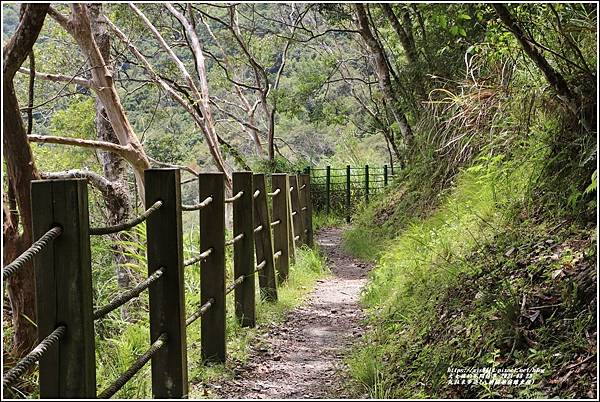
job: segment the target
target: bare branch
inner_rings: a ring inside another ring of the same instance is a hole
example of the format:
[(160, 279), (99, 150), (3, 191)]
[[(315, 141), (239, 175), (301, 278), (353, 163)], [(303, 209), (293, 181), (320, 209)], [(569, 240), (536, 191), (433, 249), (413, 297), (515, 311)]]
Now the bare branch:
[[(77, 84), (86, 88), (94, 89), (95, 87), (91, 80), (82, 77), (57, 74), (44, 73), (36, 70), (35, 74), (36, 78), (38, 78), (49, 81), (54, 82), (63, 82)], [(24, 74), (31, 75), (31, 70), (22, 67), (17, 71)]]
[(131, 159), (132, 148), (128, 145), (126, 146), (108, 142), (82, 139), (78, 138), (55, 136), (48, 136), (32, 134), (27, 136), (28, 140), (31, 142), (57, 144), (77, 146), (85, 148), (100, 149), (109, 152), (113, 152), (120, 155), (128, 160)]

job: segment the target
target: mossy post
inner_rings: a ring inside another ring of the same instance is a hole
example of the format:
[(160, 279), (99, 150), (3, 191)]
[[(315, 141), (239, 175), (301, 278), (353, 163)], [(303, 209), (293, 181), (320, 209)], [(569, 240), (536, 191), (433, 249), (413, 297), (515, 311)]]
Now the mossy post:
[(234, 291), (235, 307), (236, 318), (242, 327), (255, 327), (255, 305), (254, 242), (253, 195), (252, 172), (233, 172), (233, 194), (238, 194), (241, 190), (242, 196), (233, 203), (233, 229), (234, 237), (243, 233), (243, 237), (238, 242), (234, 243), (234, 278), (244, 276), (245, 278), (241, 285), (236, 287)]
[(165, 271), (161, 278), (149, 287), (150, 344), (154, 343), (164, 332), (167, 336), (167, 344), (152, 356), (152, 392), (154, 398), (184, 398), (188, 393), (187, 368), (187, 345), (185, 307), (185, 295), (183, 263), (183, 245), (181, 211), (180, 180), (180, 169), (147, 169), (145, 173), (145, 204), (149, 206), (160, 200), (162, 203), (161, 207), (148, 217), (146, 224), (148, 277), (153, 274), (162, 267)]
[(268, 209), (266, 187), (264, 174), (254, 174), (253, 178), (254, 198), (254, 224), (257, 231), (255, 236), (256, 261), (259, 266), (264, 260), (265, 265), (259, 272), (259, 282), (261, 297), (267, 301), (277, 301), (277, 291), (272, 241), (271, 236), (271, 222)]
[(273, 242), (275, 252), (282, 251), (278, 259), (276, 264), (279, 282), (287, 281), (289, 273), (289, 219), (288, 215), (289, 193), (289, 182), (288, 175), (284, 173), (272, 174), (272, 189), (274, 193), (272, 197), (272, 209), (273, 213), (272, 219), (275, 224), (273, 228)]
[(312, 202), (310, 180), (310, 174), (302, 174), (298, 177), (300, 188), (300, 194), (301, 216), (303, 220), (304, 234), (305, 244), (312, 248), (313, 244), (312, 215)]
[(297, 175), (290, 175), (290, 193), (292, 209), (292, 219), (294, 234), (294, 241), (296, 246), (303, 244), (304, 236), (304, 232), (303, 221), (301, 217), (301, 210), (299, 196), (299, 183)]
[(38, 254), (33, 259), (36, 284), (36, 298), (38, 339), (42, 340), (52, 333), (60, 324), (66, 326), (66, 331), (59, 342), (50, 347), (39, 360), (39, 375), (40, 397), (45, 399), (64, 398), (96, 398), (96, 386), (95, 343), (93, 317), (92, 284), (87, 181), (83, 179), (32, 181), (32, 218), (34, 239), (38, 239), (54, 226), (60, 225), (62, 233)]
[(212, 249), (211, 253), (201, 262), (201, 304), (203, 305), (212, 299), (212, 307), (208, 309), (201, 319), (201, 353), (203, 361), (220, 362), (226, 362), (226, 335), (225, 264), (225, 230), (224, 175), (220, 173), (204, 173), (199, 175), (199, 198), (201, 202), (212, 196), (212, 201), (206, 206), (200, 209), (200, 248), (202, 252)]

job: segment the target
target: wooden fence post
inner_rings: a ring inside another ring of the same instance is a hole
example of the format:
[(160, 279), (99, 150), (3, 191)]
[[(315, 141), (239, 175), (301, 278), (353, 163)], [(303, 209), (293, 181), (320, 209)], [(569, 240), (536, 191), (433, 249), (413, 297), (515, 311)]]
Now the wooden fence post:
[(254, 199), (254, 222), (255, 228), (262, 227), (262, 229), (255, 234), (256, 258), (257, 265), (265, 260), (265, 265), (259, 272), (259, 284), (262, 298), (268, 301), (277, 301), (277, 291), (274, 264), (273, 249), (271, 235), (269, 211), (267, 205), (267, 197), (264, 174), (254, 174), (253, 179), (254, 192), (259, 191)]
[(152, 392), (154, 398), (182, 398), (188, 395), (187, 366), (187, 349), (183, 260), (183, 250), (180, 183), (180, 169), (149, 169), (145, 171), (145, 204), (149, 206), (160, 200), (162, 204), (160, 208), (148, 217), (146, 224), (147, 246), (148, 276), (164, 266), (164, 275), (149, 287), (150, 343), (155, 342), (163, 333), (167, 333), (167, 344), (152, 356)]
[(388, 183), (388, 164), (384, 165), (384, 187), (387, 187)]
[(312, 201), (310, 181), (310, 174), (302, 174), (298, 177), (300, 189), (300, 195), (301, 215), (303, 219), (303, 224), (306, 242), (307, 245), (312, 248), (313, 246), (312, 214)]
[(290, 179), (291, 175), (286, 175), (287, 179), (285, 182), (285, 190), (288, 194), (287, 199), (287, 212), (288, 238), (288, 252), (290, 261), (290, 265), (295, 263), (296, 249), (295, 233), (294, 228), (292, 212), (292, 206), (291, 195), (290, 188), (291, 190)]
[(242, 327), (255, 327), (255, 286), (254, 243), (253, 196), (252, 172), (233, 172), (233, 195), (243, 192), (241, 198), (233, 202), (233, 229), (234, 237), (242, 233), (243, 236), (238, 242), (234, 243), (234, 278), (244, 276), (245, 278), (241, 285), (236, 287), (234, 291), (235, 307), (236, 318)]
[(44, 180), (32, 182), (32, 219), (34, 239), (38, 239), (50, 229), (59, 224), (63, 233), (33, 258), (36, 286), (37, 328), (39, 341), (43, 339), (51, 333), (60, 325), (66, 325), (66, 334), (41, 357), (39, 364), (39, 375), (40, 397), (45, 399), (64, 398), (96, 398), (96, 375), (93, 312), (87, 181), (82, 179)]
[(200, 249), (202, 253), (212, 248), (211, 254), (201, 261), (201, 304), (203, 305), (212, 299), (212, 307), (208, 309), (201, 319), (201, 353), (203, 361), (220, 362), (226, 362), (226, 330), (225, 267), (225, 244), (224, 177), (223, 173), (204, 173), (199, 175), (199, 197), (200, 203), (212, 196), (212, 200), (207, 206), (200, 209)]
[(288, 175), (284, 173), (272, 174), (272, 191), (278, 193), (273, 195), (272, 200), (273, 222), (280, 222), (273, 227), (273, 243), (275, 252), (282, 251), (278, 259), (276, 264), (278, 276), (278, 282), (283, 282), (287, 280), (289, 273), (289, 219), (288, 215), (289, 207), (289, 182)]
[(326, 198), (326, 214), (328, 215), (330, 212), (330, 195), (331, 175), (331, 170), (330, 166), (326, 166), (326, 182), (325, 186)]
[(345, 199), (346, 219), (346, 223), (350, 223), (351, 216), (350, 203), (350, 195), (351, 187), (350, 189), (351, 181), (351, 169), (350, 165), (346, 165), (346, 186)]
[(292, 220), (294, 232), (294, 240), (295, 245), (300, 245), (304, 244), (305, 235), (303, 225), (302, 226), (303, 221), (301, 217), (301, 211), (299, 195), (299, 184), (298, 180), (297, 175), (290, 175), (290, 194), (292, 209)]
[(365, 165), (365, 202), (368, 203), (369, 201), (369, 165)]

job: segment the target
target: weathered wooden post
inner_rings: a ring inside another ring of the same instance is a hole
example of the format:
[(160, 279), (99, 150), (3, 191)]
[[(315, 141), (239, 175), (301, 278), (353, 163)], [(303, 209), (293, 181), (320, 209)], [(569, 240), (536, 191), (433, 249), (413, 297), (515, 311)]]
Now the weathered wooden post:
[(241, 276), (245, 278), (241, 284), (235, 288), (234, 293), (236, 318), (242, 327), (255, 327), (255, 307), (254, 242), (253, 195), (252, 172), (233, 172), (233, 195), (243, 192), (241, 197), (233, 203), (233, 232), (235, 236), (243, 233), (243, 237), (238, 242), (234, 243), (234, 277), (237, 278)]
[(289, 181), (287, 173), (272, 174), (272, 208), (273, 214), (272, 218), (273, 230), (273, 242), (275, 252), (282, 251), (276, 263), (278, 275), (278, 281), (282, 282), (287, 280), (289, 273), (289, 219), (288, 215), (289, 207)]
[(350, 189), (351, 181), (351, 169), (350, 165), (346, 165), (346, 186), (345, 199), (346, 219), (346, 223), (350, 223), (351, 216), (350, 203), (350, 195), (351, 187)]
[(259, 285), (262, 298), (267, 301), (276, 301), (277, 297), (276, 276), (275, 277), (273, 250), (270, 225), (271, 222), (267, 205), (267, 197), (264, 174), (254, 174), (253, 178), (254, 198), (254, 223), (256, 232), (255, 237), (256, 259), (258, 266), (264, 261), (265, 265), (259, 272)]
[(330, 212), (330, 195), (331, 175), (331, 170), (330, 166), (326, 166), (326, 181), (325, 185), (326, 199), (326, 207), (325, 209), (327, 216)]
[(388, 164), (384, 165), (384, 186), (387, 187), (388, 183)]
[(207, 206), (200, 209), (200, 249), (203, 253), (208, 250), (212, 250), (208, 256), (201, 261), (201, 302), (202, 306), (212, 299), (212, 307), (206, 311), (201, 320), (201, 353), (203, 361), (222, 362), (226, 361), (226, 316), (225, 283), (225, 228), (224, 177), (222, 173), (204, 173), (199, 175), (199, 199), (202, 203), (211, 196), (212, 200)]
[(41, 358), (39, 364), (39, 375), (40, 397), (45, 399), (64, 398), (96, 398), (96, 375), (93, 312), (87, 181), (82, 179), (69, 180), (44, 180), (32, 182), (32, 219), (34, 239), (38, 239), (53, 227), (59, 225), (63, 233), (33, 258), (36, 285), (37, 328), (39, 341), (44, 339), (61, 325), (66, 327), (64, 335)]
[(292, 209), (292, 220), (294, 232), (294, 241), (296, 245), (300, 245), (304, 244), (304, 234), (303, 221), (301, 217), (301, 210), (299, 196), (299, 183), (296, 175), (290, 175), (290, 194)]
[(188, 394), (187, 368), (187, 349), (185, 315), (182, 226), (181, 215), (180, 175), (179, 169), (150, 169), (145, 171), (145, 204), (149, 206), (160, 200), (162, 203), (161, 207), (148, 217), (146, 225), (147, 243), (148, 277), (163, 266), (164, 272), (161, 278), (149, 287), (150, 343), (154, 343), (164, 332), (167, 336), (167, 344), (152, 356), (152, 388), (154, 398), (182, 398)]
[(306, 174), (302, 174), (298, 177), (300, 188), (300, 202), (302, 214), (304, 231), (305, 235), (306, 243), (309, 247), (313, 247), (312, 215), (312, 199), (310, 181), (310, 175)]
[(369, 165), (365, 165), (365, 203), (368, 203), (369, 201)]

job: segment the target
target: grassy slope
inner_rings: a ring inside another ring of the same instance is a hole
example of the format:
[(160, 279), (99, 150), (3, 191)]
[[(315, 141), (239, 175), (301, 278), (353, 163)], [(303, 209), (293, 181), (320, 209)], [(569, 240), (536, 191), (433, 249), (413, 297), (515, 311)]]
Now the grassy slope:
[[(363, 345), (350, 359), (353, 375), (373, 397), (489, 397), (592, 396), (595, 389), (596, 355), (595, 266), (597, 230), (595, 226), (538, 215), (534, 206), (527, 208), (532, 175), (539, 170), (545, 155), (537, 152), (507, 161), (502, 156), (482, 159), (471, 168), (461, 171), (452, 189), (444, 194), (433, 196), (423, 184), (421, 175), (410, 176), (389, 192), (387, 197), (370, 206), (358, 217), (356, 227), (346, 234), (345, 245), (348, 250), (360, 256), (377, 262), (363, 299), (374, 328), (367, 336)], [(447, 368), (452, 367), (528, 367), (545, 369), (532, 385), (521, 387), (452, 386), (447, 384)]]

